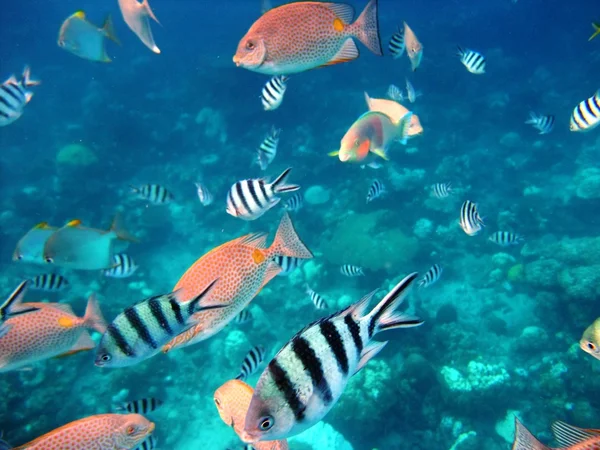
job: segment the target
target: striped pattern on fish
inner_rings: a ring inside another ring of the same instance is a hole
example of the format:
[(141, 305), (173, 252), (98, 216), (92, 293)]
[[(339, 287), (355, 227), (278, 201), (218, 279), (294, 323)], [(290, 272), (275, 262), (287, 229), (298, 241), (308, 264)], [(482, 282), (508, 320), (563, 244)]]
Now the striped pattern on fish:
[(150, 398), (145, 398), (122, 403), (114, 406), (114, 411), (121, 413), (130, 413), (145, 414), (154, 411), (159, 408), (163, 405), (163, 401), (152, 397), (148, 397)]
[(600, 125), (600, 89), (593, 96), (579, 103), (573, 111), (570, 122), (570, 130), (574, 132), (583, 132), (590, 131)]
[(257, 370), (264, 360), (266, 354), (264, 346), (258, 345), (250, 350), (245, 357), (242, 363), (241, 368), (240, 374), (236, 378), (236, 379), (244, 381), (250, 376), (254, 374)]
[(8, 125), (20, 118), (26, 105), (29, 103), (33, 95), (27, 88), (40, 84), (39, 81), (31, 80), (29, 67), (25, 67), (21, 80), (17, 80), (14, 75), (0, 85), (0, 127)]

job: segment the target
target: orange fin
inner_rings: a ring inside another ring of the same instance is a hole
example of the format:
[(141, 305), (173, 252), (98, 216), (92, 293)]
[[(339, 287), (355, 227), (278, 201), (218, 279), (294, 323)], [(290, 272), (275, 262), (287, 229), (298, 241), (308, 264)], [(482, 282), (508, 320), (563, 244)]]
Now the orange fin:
[(61, 358), (73, 355), (82, 352), (91, 350), (95, 348), (95, 344), (87, 332), (83, 332), (71, 349), (66, 352), (56, 356), (55, 358)]
[(342, 47), (334, 56), (331, 60), (321, 66), (322, 67), (348, 62), (353, 60), (359, 57), (359, 52), (358, 48), (354, 42), (352, 38), (348, 38), (344, 43)]
[(557, 421), (552, 424), (552, 431), (557, 442), (559, 443), (560, 447), (569, 448), (574, 448), (579, 444), (592, 438), (600, 436), (596, 430), (588, 430), (573, 426), (561, 421)]

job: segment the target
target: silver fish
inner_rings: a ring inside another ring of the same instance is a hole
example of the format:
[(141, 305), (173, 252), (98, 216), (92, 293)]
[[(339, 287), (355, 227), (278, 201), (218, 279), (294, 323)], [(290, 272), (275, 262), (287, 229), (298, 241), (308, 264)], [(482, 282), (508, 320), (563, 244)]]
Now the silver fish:
[(464, 50), (460, 47), (456, 47), (458, 48), (458, 55), (461, 61), (468, 71), (474, 74), (484, 74), (486, 65), (486, 58), (480, 53), (476, 51), (468, 49)]
[(272, 127), (269, 133), (265, 137), (258, 149), (258, 154), (257, 159), (260, 166), (261, 170), (266, 170), (269, 164), (272, 163), (276, 156), (279, 143), (279, 137), (282, 130)]
[(77, 11), (63, 22), (59, 32), (58, 42), (58, 46), (82, 58), (99, 62), (112, 62), (106, 52), (104, 44), (106, 38), (113, 40), (116, 44), (121, 44), (115, 35), (112, 20), (110, 16), (107, 17), (101, 29), (88, 21), (83, 11)]
[(136, 194), (139, 198), (147, 201), (152, 204), (157, 205), (167, 204), (171, 202), (174, 198), (173, 194), (164, 187), (160, 185), (154, 184), (148, 184), (137, 187), (135, 186), (130, 186), (132, 192)]
[(374, 200), (382, 196), (386, 193), (386, 191), (385, 187), (382, 182), (376, 179), (377, 180), (374, 180), (369, 188), (366, 199), (366, 203), (369, 203)]
[(298, 192), (285, 202), (284, 207), (287, 211), (292, 212), (296, 212), (302, 209), (304, 203), (304, 199), (302, 194)]
[(452, 190), (451, 183), (437, 183), (431, 186), (431, 195), (436, 198), (442, 199), (443, 198), (447, 198), (452, 192)]
[(531, 125), (540, 132), (541, 135), (550, 133), (554, 129), (555, 123), (555, 116), (551, 115), (539, 115), (533, 112), (530, 112), (530, 119), (524, 123)]
[(347, 264), (340, 266), (340, 273), (345, 276), (350, 277), (364, 276), (364, 272), (362, 267), (360, 267), (348, 264)]
[(25, 107), (30, 101), (34, 94), (26, 89), (40, 84), (40, 82), (30, 78), (30, 69), (26, 66), (23, 72), (21, 79), (19, 80), (13, 75), (0, 86), (0, 127), (8, 125), (20, 118), (23, 112)]
[(316, 292), (307, 285), (305, 287), (307, 293), (311, 299), (316, 308), (320, 310), (327, 309), (328, 309), (328, 305), (326, 301), (320, 294)]
[(115, 412), (124, 413), (133, 413), (145, 415), (146, 414), (154, 411), (159, 408), (163, 405), (163, 401), (152, 397), (148, 397), (150, 398), (145, 398), (128, 402), (124, 402), (114, 406), (113, 409)]
[(421, 280), (419, 280), (418, 285), (420, 287), (428, 287), (438, 281), (442, 274), (443, 269), (439, 264), (434, 264), (425, 274)]
[(519, 245), (524, 239), (523, 237), (515, 233), (503, 231), (498, 231), (494, 233), (489, 237), (490, 241), (498, 245), (506, 247), (513, 245)]
[(484, 225), (483, 220), (480, 216), (478, 211), (477, 204), (476, 204), (468, 200), (463, 203), (461, 207), (460, 213), (459, 224), (465, 233), (470, 236), (473, 236), (479, 233)]
[(66, 288), (69, 284), (68, 280), (64, 277), (60, 275), (56, 274), (43, 274), (35, 277), (31, 280), (31, 289), (44, 291), (49, 292), (56, 292), (61, 291)]
[(288, 77), (284, 75), (277, 75), (270, 79), (265, 85), (262, 90), (261, 101), (265, 111), (271, 111), (277, 109), (281, 105), (287, 86)]
[(31, 229), (19, 240), (13, 253), (12, 261), (17, 261), (41, 264), (46, 264), (46, 263), (43, 257), (44, 247), (49, 237), (55, 233), (59, 228), (49, 226), (46, 222), (42, 222)]
[(113, 267), (109, 269), (103, 271), (104, 276), (115, 278), (126, 278), (132, 276), (139, 267), (135, 262), (133, 258), (126, 254), (121, 253), (113, 255)]
[(581, 102), (574, 108), (570, 122), (570, 130), (574, 132), (585, 132), (590, 131), (600, 125), (600, 89), (593, 96)]
[(195, 183), (197, 190), (197, 194), (201, 204), (204, 206), (208, 206), (213, 203), (214, 198), (212, 194), (204, 184), (199, 182)]

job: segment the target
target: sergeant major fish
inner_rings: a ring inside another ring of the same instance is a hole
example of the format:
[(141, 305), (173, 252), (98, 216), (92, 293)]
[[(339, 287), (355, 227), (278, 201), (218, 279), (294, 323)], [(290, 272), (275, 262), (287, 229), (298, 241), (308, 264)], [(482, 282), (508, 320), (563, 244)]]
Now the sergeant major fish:
[(26, 66), (23, 72), (21, 79), (19, 80), (13, 75), (4, 82), (0, 87), (0, 127), (9, 125), (22, 116), (25, 107), (30, 101), (34, 94), (26, 89), (28, 88), (39, 85), (39, 81), (30, 79), (30, 69)]
[(446, 198), (452, 193), (452, 188), (451, 183), (437, 183), (431, 186), (431, 195), (434, 197), (439, 199)]
[(321, 310), (328, 309), (328, 305), (325, 299), (318, 293), (312, 289), (307, 285), (306, 284), (305, 289), (306, 293), (308, 294), (312, 301), (315, 307), (319, 310)]
[(285, 202), (284, 207), (287, 211), (292, 212), (296, 212), (303, 208), (304, 202), (303, 195), (299, 192), (295, 194)]
[(364, 272), (362, 267), (352, 265), (348, 264), (345, 264), (340, 267), (340, 273), (345, 276), (350, 277), (364, 276)]
[(369, 203), (374, 200), (384, 195), (386, 191), (384, 184), (380, 181), (376, 179), (374, 180), (369, 188), (366, 198), (366, 202)]
[(114, 411), (121, 413), (129, 413), (146, 414), (155, 411), (163, 405), (163, 401), (152, 397), (122, 403), (113, 407)]
[(397, 31), (393, 34), (389, 42), (388, 48), (394, 59), (400, 58), (403, 54), (405, 50), (404, 32), (399, 27)]
[(240, 373), (236, 378), (236, 379), (244, 381), (256, 372), (258, 368), (262, 363), (265, 357), (266, 353), (264, 347), (260, 345), (257, 345), (250, 350), (245, 357), (242, 363)]
[(419, 280), (418, 285), (420, 287), (428, 287), (437, 282), (442, 275), (443, 269), (440, 265), (434, 264), (425, 274), (421, 280)]
[(79, 57), (93, 61), (106, 63), (111, 61), (106, 52), (105, 47), (105, 39), (107, 38), (120, 45), (120, 43), (115, 34), (111, 17), (107, 17), (102, 27), (99, 28), (88, 21), (83, 11), (78, 11), (66, 19), (61, 26), (58, 38), (58, 46)]
[(205, 184), (204, 184), (200, 182), (196, 182), (195, 184), (197, 189), (197, 193), (200, 203), (204, 206), (209, 206), (214, 200), (214, 198), (212, 194), (208, 189)]
[(600, 89), (593, 96), (581, 102), (575, 107), (571, 116), (570, 125), (570, 130), (574, 132), (585, 132), (590, 131), (600, 125)]
[(109, 269), (105, 269), (103, 272), (104, 276), (114, 278), (127, 278), (133, 275), (139, 267), (131, 256), (123, 253), (113, 255), (113, 266)]
[(459, 225), (468, 236), (473, 236), (479, 233), (484, 225), (483, 220), (479, 214), (477, 204), (476, 204), (468, 200), (463, 203), (460, 212)]
[(279, 75), (272, 78), (266, 83), (262, 90), (261, 97), (261, 102), (265, 111), (270, 111), (278, 109), (282, 102), (285, 93), (287, 89), (287, 82), (289, 78), (283, 75)]
[(275, 263), (281, 267), (281, 271), (277, 276), (287, 276), (298, 268), (305, 261), (299, 258), (286, 256), (276, 256), (274, 259)]
[(155, 184), (146, 184), (138, 187), (134, 186), (130, 186), (132, 193), (136, 194), (140, 199), (147, 201), (152, 204), (157, 205), (167, 204), (174, 200), (173, 194), (163, 186)]
[(273, 126), (270, 131), (265, 137), (258, 149), (258, 162), (261, 170), (266, 170), (269, 164), (272, 163), (276, 156), (279, 143), (279, 137), (282, 129), (278, 129)]
[(502, 231), (498, 231), (494, 233), (489, 237), (490, 241), (498, 245), (505, 247), (513, 245), (517, 245), (521, 243), (524, 239), (523, 237), (517, 234), (512, 232)]
[(524, 123), (531, 125), (540, 132), (541, 135), (550, 133), (553, 129), (555, 124), (555, 116), (551, 115), (539, 115), (533, 112), (530, 112), (530, 119)]
[(486, 58), (480, 53), (476, 51), (467, 49), (465, 50), (460, 47), (457, 47), (458, 53), (459, 58), (462, 63), (470, 73), (475, 74), (484, 74), (486, 65)]
[(45, 274), (39, 275), (31, 279), (31, 289), (44, 291), (49, 292), (58, 292), (64, 290), (69, 284), (68, 280), (64, 277), (60, 275), (50, 273), (52, 274)]

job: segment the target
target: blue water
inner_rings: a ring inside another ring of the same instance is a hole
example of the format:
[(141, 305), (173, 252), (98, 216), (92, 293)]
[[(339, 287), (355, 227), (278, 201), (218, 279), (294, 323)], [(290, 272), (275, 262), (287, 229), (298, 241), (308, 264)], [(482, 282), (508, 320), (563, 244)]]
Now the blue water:
[[(45, 267), (11, 262), (17, 240), (37, 222), (59, 225), (76, 218), (93, 227), (108, 228), (113, 215), (120, 210), (129, 230), (142, 240), (129, 250), (141, 267), (129, 280), (106, 279), (96, 272), (60, 271), (72, 285), (62, 294), (32, 294), (30, 299), (68, 302), (81, 315), (88, 295), (97, 291), (104, 315), (109, 320), (148, 293), (168, 292), (194, 260), (219, 244), (250, 232), (275, 231), (281, 210), (279, 206), (256, 221), (244, 222), (225, 214), (226, 191), (237, 179), (276, 175), (292, 166), (291, 181), (305, 188), (321, 184), (332, 198), (323, 205), (307, 205), (292, 216), (299, 235), (316, 256), (312, 272), (301, 269), (289, 278), (277, 277), (252, 302), (253, 321), (239, 328), (228, 327), (210, 340), (127, 369), (103, 370), (94, 367), (92, 352), (38, 363), (29, 371), (0, 373), (0, 427), (6, 440), (18, 446), (77, 418), (107, 412), (115, 398), (160, 397), (166, 404), (154, 417), (161, 449), (242, 448), (242, 444), (219, 418), (211, 399), (215, 389), (238, 373), (242, 358), (251, 345), (263, 344), (274, 353), (299, 329), (322, 316), (303, 291), (305, 282), (341, 308), (377, 287), (386, 289), (413, 270), (423, 273), (435, 262), (445, 267), (439, 283), (411, 295), (407, 308), (427, 321), (421, 328), (385, 333), (391, 344), (351, 382), (339, 403), (324, 419), (356, 449), (509, 449), (515, 414), (543, 441), (550, 442), (550, 424), (557, 420), (588, 428), (600, 428), (600, 363), (577, 347), (584, 329), (600, 315), (600, 130), (576, 134), (567, 129), (572, 108), (600, 88), (600, 39), (587, 41), (600, 17), (599, 3), (531, 0), (449, 1), (380, 0), (380, 25), (383, 48), (398, 25), (407, 20), (425, 47), (421, 67), (413, 74), (407, 59), (377, 58), (359, 43), (361, 55), (357, 61), (291, 76), (282, 107), (273, 112), (263, 112), (258, 96), (268, 77), (235, 67), (231, 60), (239, 40), (259, 14), (261, 4), (253, 0), (217, 2), (153, 0), (151, 6), (162, 25), (151, 25), (161, 55), (152, 54), (123, 23), (116, 2), (38, 0), (4, 4), (0, 16), (0, 71), (5, 78), (30, 64), (34, 78), (42, 81), (19, 121), (0, 129), (0, 292), (8, 294), (21, 280), (47, 271)], [(329, 157), (352, 122), (365, 111), (363, 92), (383, 98), (390, 83), (403, 87), (406, 76), (423, 94), (414, 105), (425, 134), (391, 150), (391, 161), (379, 170), (363, 169)], [(61, 22), (79, 8), (98, 26), (110, 12), (122, 46), (107, 42), (111, 64), (90, 63), (60, 49), (55, 43)], [(160, 183), (177, 196), (173, 206), (149, 206), (129, 196), (129, 184)], [(456, 224), (461, 203), (467, 199), (477, 202), (487, 225), (481, 236), (467, 237)], [(283, 129), (278, 154), (264, 174), (253, 162), (257, 147), (272, 124)], [(488, 59), (485, 76), (468, 74), (455, 56), (456, 44), (481, 51)], [(68, 144), (84, 144), (97, 161), (87, 166), (61, 163), (56, 156)], [(554, 132), (541, 136), (525, 122), (530, 111), (557, 115)], [(525, 244), (504, 249), (486, 240), (496, 230), (514, 231), (526, 238)], [(193, 182), (203, 180), (217, 197), (211, 207), (200, 206)], [(446, 200), (429, 199), (429, 185), (450, 181), (456, 192)], [(387, 185), (386, 197), (365, 205), (366, 191), (375, 177)], [(350, 279), (339, 274), (339, 264), (367, 265), (366, 277)], [(448, 375), (457, 371), (466, 379), (472, 367), (471, 390), (452, 389)], [(290, 443), (291, 449), (325, 448), (317, 436), (307, 443)], [(431, 225), (429, 232), (415, 226), (421, 218)], [(196, 123), (202, 109), (209, 122)], [(365, 2), (352, 2), (360, 12)]]

